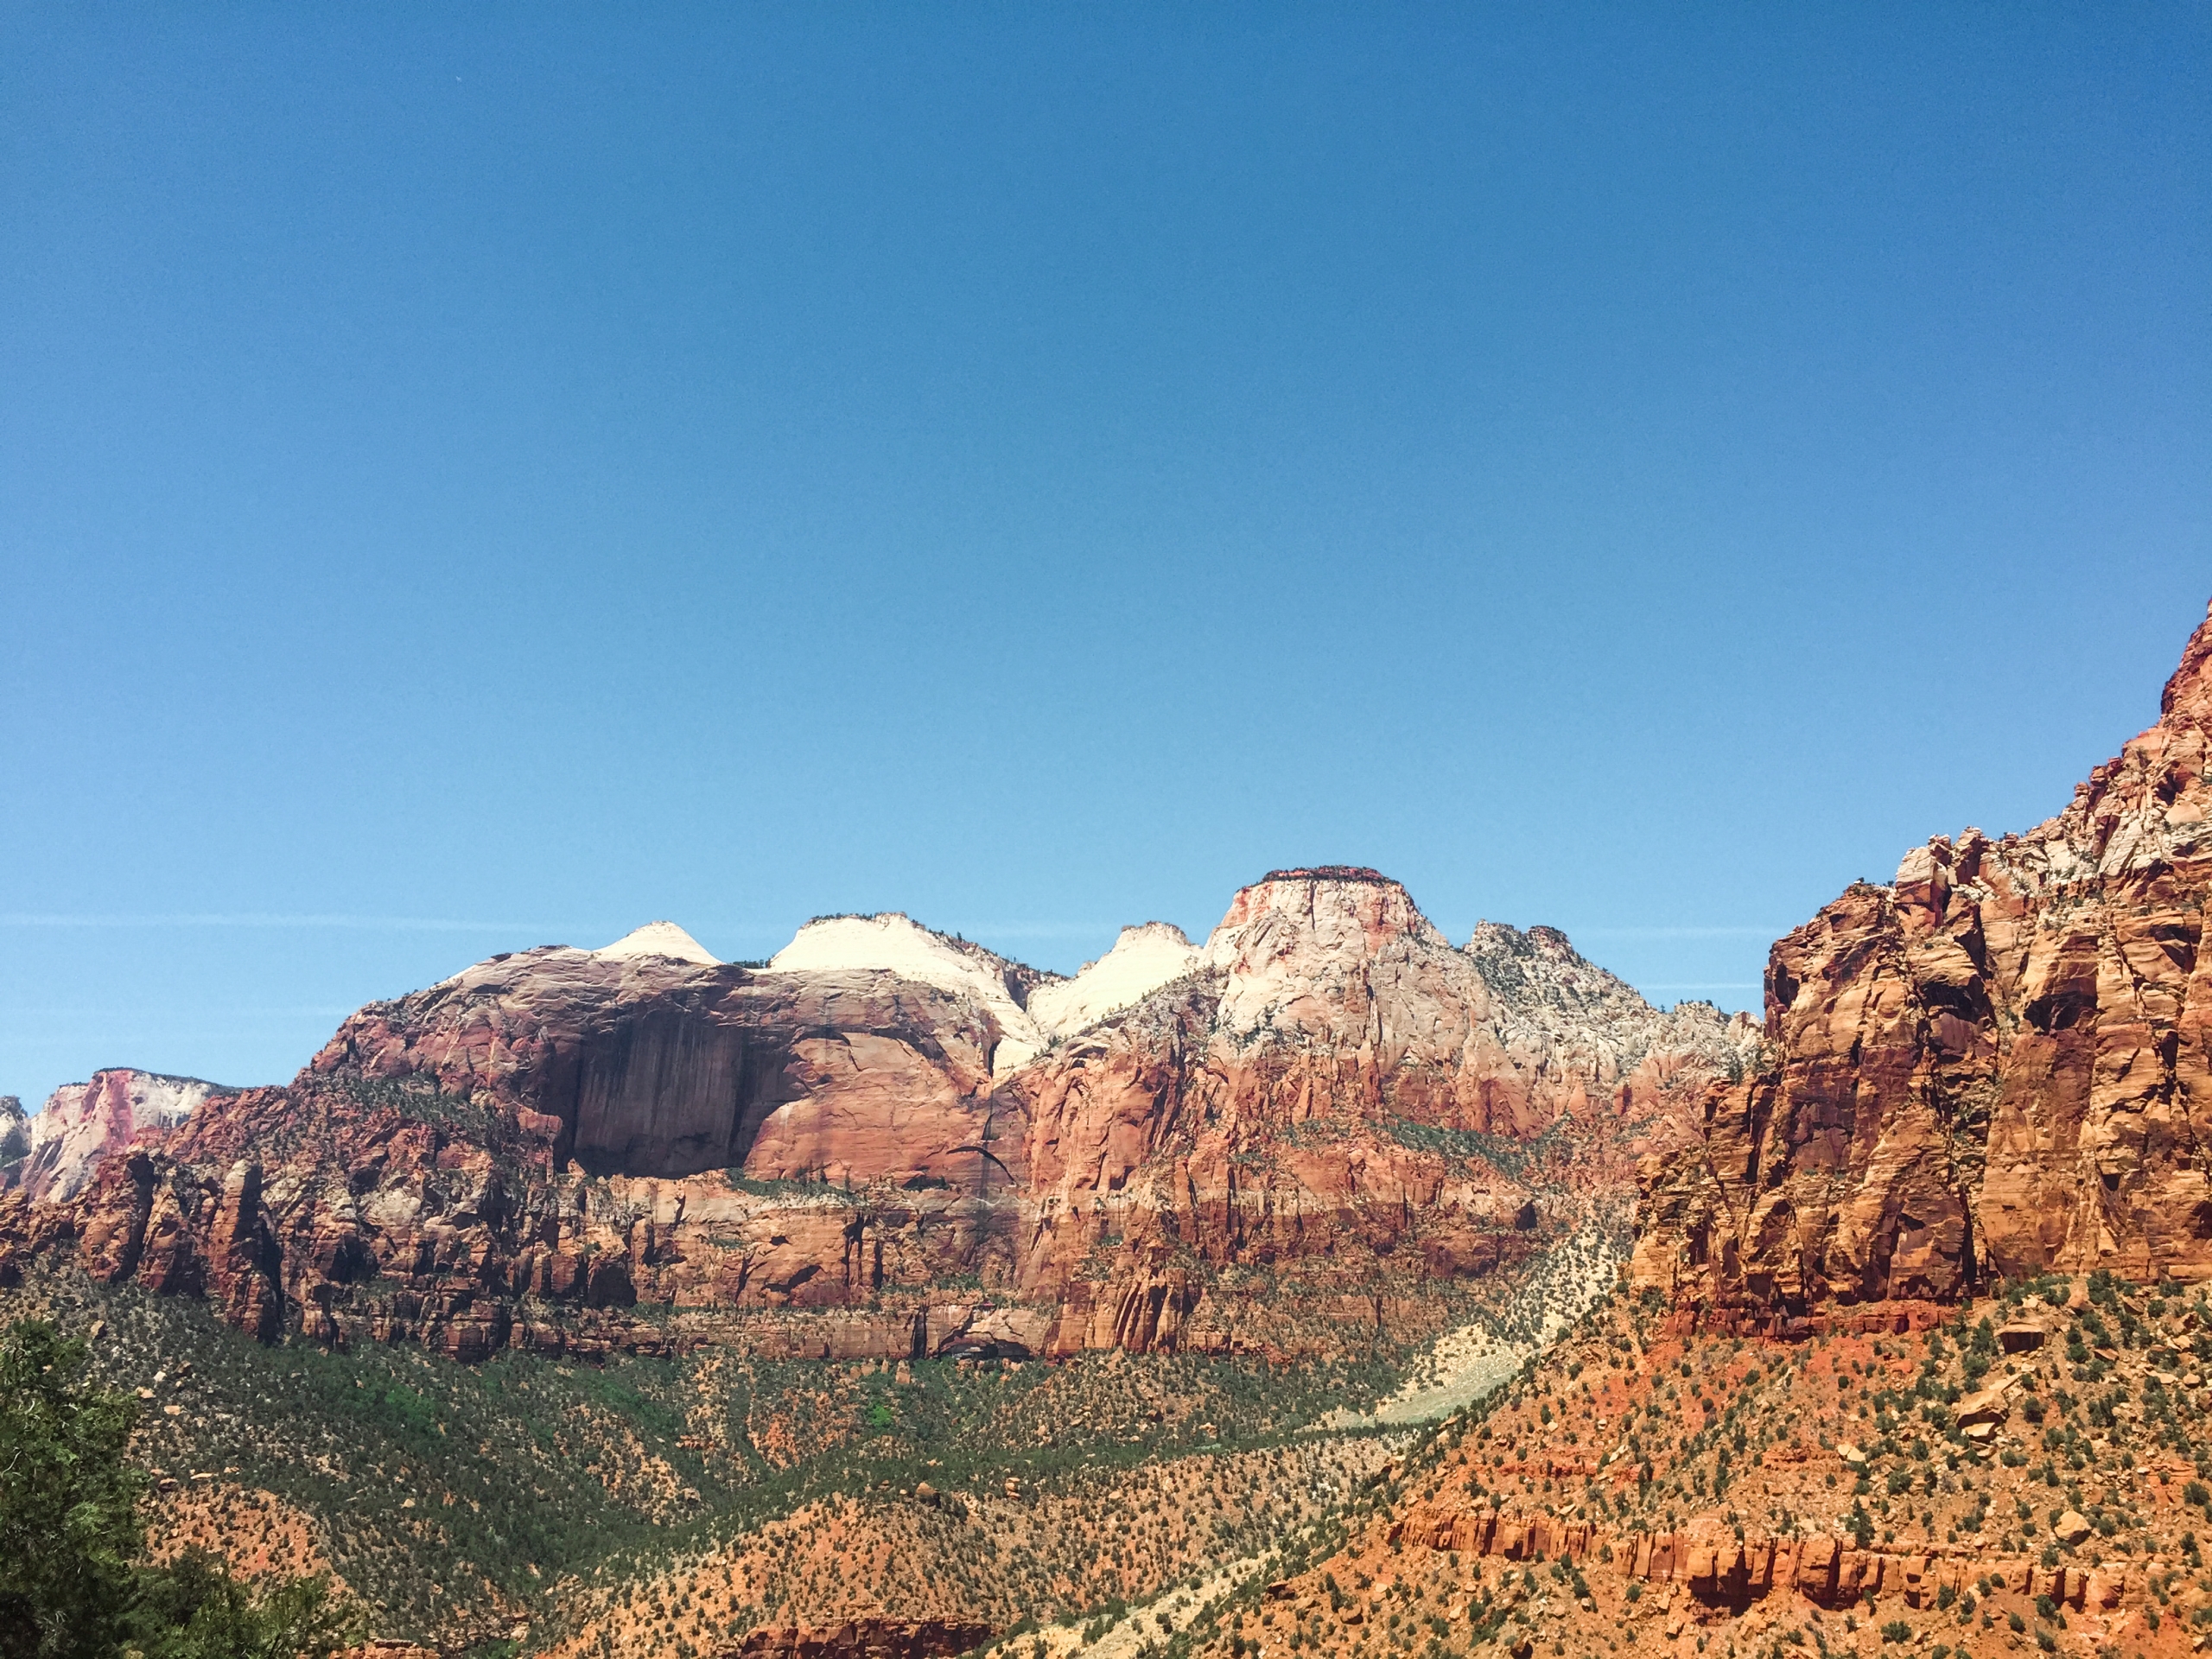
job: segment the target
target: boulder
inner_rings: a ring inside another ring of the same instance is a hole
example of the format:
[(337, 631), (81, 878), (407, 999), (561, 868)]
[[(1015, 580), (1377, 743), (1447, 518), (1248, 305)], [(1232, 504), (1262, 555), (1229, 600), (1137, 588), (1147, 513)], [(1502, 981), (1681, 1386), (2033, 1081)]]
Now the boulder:
[(1963, 1396), (1953, 1408), (1954, 1421), (1965, 1429), (1980, 1425), (2000, 1426), (2009, 1415), (2012, 1406), (2003, 1388), (1992, 1388)]

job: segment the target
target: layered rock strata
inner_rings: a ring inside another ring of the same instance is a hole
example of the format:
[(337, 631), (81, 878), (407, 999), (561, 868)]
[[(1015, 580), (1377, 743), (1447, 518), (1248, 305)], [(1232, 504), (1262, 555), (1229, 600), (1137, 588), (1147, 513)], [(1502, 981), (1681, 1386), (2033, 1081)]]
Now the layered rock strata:
[[(1702, 1004), (1662, 1013), (1575, 955), (1560, 935), (1485, 927), (1465, 950), (1445, 940), (1398, 884), (1368, 870), (1281, 871), (1242, 891), (1202, 949), (1158, 923), (1132, 931), (1073, 980), (1056, 980), (893, 916), (817, 920), (765, 970), (718, 963), (668, 923), (597, 951), (553, 947), (492, 958), (428, 989), (353, 1015), (290, 1087), (231, 1095), (152, 1143), (108, 1157), (67, 1206), (15, 1201), (0, 1226), (17, 1252), (70, 1238), (101, 1274), (208, 1294), (246, 1329), (301, 1328), (324, 1339), (420, 1339), (467, 1355), (515, 1343), (563, 1351), (701, 1338), (837, 1357), (1061, 1353), (1094, 1347), (1315, 1351), (1361, 1328), (1421, 1335), (1446, 1316), (1452, 1285), (1517, 1262), (1573, 1226), (1590, 1198), (1624, 1190), (1637, 1154), (1680, 1141), (1687, 1102), (1745, 1065), (1757, 1033)], [(639, 1304), (675, 1313), (677, 1324), (638, 1322)]]
[[(2198, 1550), (2209, 1390), (2198, 1369), (2212, 1353), (2212, 1305), (2179, 1291), (2135, 1293), (2111, 1275), (2012, 1287), (2002, 1300), (1950, 1307), (1943, 1325), (1903, 1336), (1834, 1330), (1786, 1342), (1683, 1330), (1646, 1297), (1616, 1294), (1497, 1394), (1408, 1448), (1351, 1508), (1341, 1546), (1268, 1587), (1258, 1607), (1209, 1620), (1192, 1651), (1215, 1659), (1292, 1636), (1323, 1651), (1354, 1650), (1410, 1623), (1479, 1652), (1645, 1650), (1690, 1659), (1705, 1647), (1873, 1656), (1966, 1643), (2067, 1654), (2183, 1654), (2212, 1625), (2212, 1588)], [(2109, 1319), (2120, 1326), (2117, 1349), (2085, 1351)]]
[(932, 1619), (916, 1620), (859, 1619), (825, 1628), (792, 1626), (755, 1629), (736, 1642), (715, 1649), (716, 1659), (944, 1659), (977, 1649), (997, 1634), (989, 1625), (970, 1621)]
[(1764, 982), (1768, 1064), (1712, 1091), (1694, 1117), (1695, 1143), (1645, 1169), (1635, 1277), (1698, 1317), (1743, 1325), (1893, 1298), (1950, 1300), (1997, 1278), (2101, 1265), (2139, 1281), (2212, 1275), (2212, 957), (2201, 950), (2212, 864), (2207, 754), (2212, 741), (2212, 618), (2207, 619), (2164, 689), (2158, 721), (2093, 772), (2063, 812), (2025, 835), (1941, 836), (1906, 855), (1891, 885), (1858, 884), (1773, 947)]
[(2030, 1599), (2039, 1595), (2076, 1610), (2117, 1608), (2130, 1581), (2125, 1566), (2042, 1565), (2038, 1557), (1941, 1544), (1923, 1549), (1862, 1548), (1832, 1534), (1764, 1535), (1710, 1514), (1657, 1532), (1621, 1531), (1537, 1513), (1518, 1514), (1447, 1503), (1421, 1506), (1382, 1529), (1385, 1545), (1411, 1544), (1436, 1552), (1523, 1561), (1565, 1560), (1634, 1582), (1677, 1585), (1704, 1607), (1739, 1611), (1774, 1592), (1794, 1593), (1823, 1608), (1837, 1608), (1883, 1594), (1901, 1599), (1908, 1609), (1933, 1608), (1947, 1589), (1955, 1596), (1990, 1578)]

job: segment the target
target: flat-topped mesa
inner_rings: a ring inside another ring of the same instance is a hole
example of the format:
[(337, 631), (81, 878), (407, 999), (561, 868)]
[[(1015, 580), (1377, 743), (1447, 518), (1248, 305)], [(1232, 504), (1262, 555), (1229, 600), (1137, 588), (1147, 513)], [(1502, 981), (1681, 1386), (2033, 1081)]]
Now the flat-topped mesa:
[(1412, 1042), (1436, 1058), (1462, 1050), (1475, 1026), (1488, 1015), (1488, 1000), (1481, 977), (1420, 911), (1402, 884), (1363, 867), (1325, 867), (1275, 871), (1239, 891), (1203, 948), (1203, 966), (1224, 976), (1217, 1022), (1227, 1033), (1352, 1046), (1372, 1043), (1390, 1050)]
[(1702, 1144), (1645, 1172), (1635, 1275), (1715, 1323), (1744, 1325), (1881, 1300), (1951, 1300), (1998, 1277), (2105, 1267), (2135, 1279), (2212, 1277), (2212, 1201), (2197, 1126), (2212, 1105), (2212, 953), (2202, 949), (2204, 907), (2212, 895), (2212, 614), (2207, 614), (2164, 691), (2159, 721), (2093, 772), (2063, 812), (2024, 836), (1939, 837), (1905, 855), (1893, 886), (1858, 883), (1772, 948), (1766, 976), (1767, 1065), (1709, 1096), (1698, 1118)]

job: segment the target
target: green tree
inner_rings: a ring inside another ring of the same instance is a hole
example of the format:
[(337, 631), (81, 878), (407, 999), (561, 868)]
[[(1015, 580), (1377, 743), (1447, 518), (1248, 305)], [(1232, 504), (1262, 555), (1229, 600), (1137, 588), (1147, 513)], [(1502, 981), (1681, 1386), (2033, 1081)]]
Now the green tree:
[(119, 1619), (131, 1599), (130, 1559), (143, 1545), (143, 1532), (135, 1511), (144, 1478), (123, 1460), (136, 1412), (125, 1395), (75, 1385), (86, 1351), (42, 1320), (15, 1324), (0, 1344), (0, 1659), (99, 1659), (115, 1651)]
[(14, 1324), (0, 1341), (0, 1659), (117, 1659), (129, 1652), (148, 1659), (325, 1659), (354, 1637), (359, 1615), (333, 1598), (327, 1576), (316, 1575), (262, 1587), (241, 1583), (214, 1556), (195, 1553), (162, 1567), (134, 1563), (145, 1542), (137, 1506), (146, 1480), (124, 1458), (137, 1408), (128, 1396), (79, 1382), (87, 1350), (43, 1320)]
[(131, 1615), (124, 1620), (131, 1648), (151, 1659), (323, 1659), (353, 1638), (359, 1620), (353, 1610), (334, 1600), (326, 1575), (295, 1579), (259, 1592), (232, 1577), (218, 1558), (194, 1551), (164, 1568), (142, 1573)]

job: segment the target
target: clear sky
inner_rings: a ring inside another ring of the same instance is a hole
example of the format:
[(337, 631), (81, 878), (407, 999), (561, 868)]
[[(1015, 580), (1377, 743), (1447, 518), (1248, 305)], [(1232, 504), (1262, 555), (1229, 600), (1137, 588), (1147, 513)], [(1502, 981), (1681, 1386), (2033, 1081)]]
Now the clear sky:
[(1455, 939), (1481, 918), (1556, 925), (1652, 996), (1754, 1006), (1767, 942), (1932, 832), (2028, 827), (2140, 727), (2212, 590), (2212, 12), (2201, 6), (529, 5), (0, 9), (0, 1090), (29, 1098), (107, 1064), (253, 1083), (289, 1077), (346, 1010), (504, 949), (607, 939), (669, 916), (725, 957), (766, 957), (814, 912), (890, 908), (1065, 970), (1151, 917), (1204, 934), (1237, 886), (1275, 865), (1359, 861), (1397, 875)]

